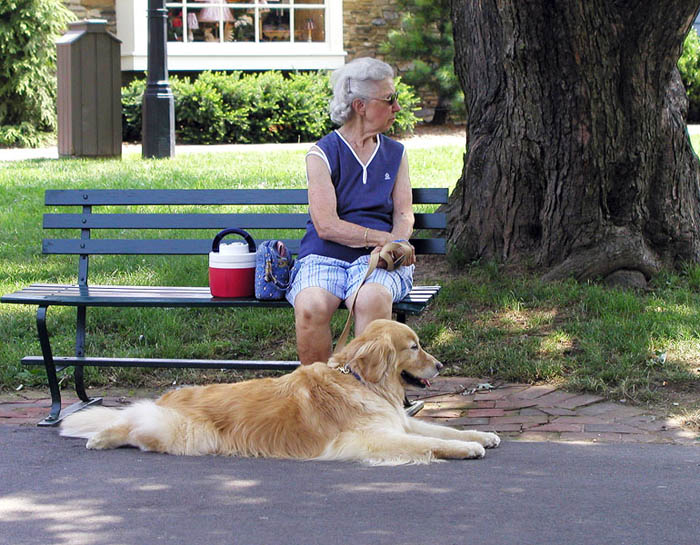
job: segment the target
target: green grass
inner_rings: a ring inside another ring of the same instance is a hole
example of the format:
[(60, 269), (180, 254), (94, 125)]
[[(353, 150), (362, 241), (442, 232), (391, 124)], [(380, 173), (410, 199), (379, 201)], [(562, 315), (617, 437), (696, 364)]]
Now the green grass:
[[(509, 270), (492, 263), (474, 264), (453, 271), (445, 259), (425, 259), (418, 282), (443, 284), (444, 288), (435, 305), (421, 317), (410, 321), (420, 334), (425, 346), (448, 366), (447, 373), (484, 377), (493, 380), (554, 383), (578, 390), (641, 401), (660, 400), (665, 392), (698, 392), (700, 348), (700, 267), (690, 264), (682, 271), (658, 275), (649, 291), (639, 293), (574, 282), (542, 283), (534, 272)], [(34, 282), (75, 282), (76, 263), (73, 257), (40, 255), (43, 191), (48, 188), (198, 188), (305, 187), (302, 151), (182, 155), (171, 160), (145, 161), (132, 154), (121, 160), (47, 160), (0, 164), (0, 184), (4, 197), (0, 203), (0, 293), (8, 293)], [(89, 309), (87, 353), (113, 356), (295, 359), (293, 315), (289, 310), (254, 309), (217, 311), (202, 309)], [(206, 285), (206, 258), (103, 257), (91, 260), (91, 283)], [(44, 385), (44, 369), (23, 369), (18, 362), (23, 355), (40, 353), (35, 331), (35, 306), (0, 305), (0, 389)], [(91, 385), (149, 386), (231, 379), (237, 373), (196, 372), (184, 370), (90, 369), (86, 377)], [(410, 150), (411, 178), (415, 187), (453, 187), (462, 170), (462, 146)], [(70, 355), (73, 350), (74, 310), (56, 307), (49, 310), (49, 326), (56, 355)], [(338, 335), (345, 317), (339, 312), (333, 323)]]
[[(527, 272), (503, 270), (494, 264), (469, 266), (461, 276), (446, 283), (437, 305), (432, 309), (429, 317), (421, 318), (420, 334), (435, 355), (450, 364), (453, 372), (470, 376), (494, 376), (505, 381), (558, 383), (569, 388), (639, 401), (653, 400), (665, 391), (697, 389), (700, 354), (700, 293), (689, 274), (665, 274), (656, 279), (653, 289), (646, 293), (637, 293), (572, 281), (545, 283)], [(694, 266), (693, 274), (700, 273), (700, 267)]]
[(700, 134), (692, 134), (694, 135), (690, 135), (690, 139), (692, 146), (696, 153), (697, 154), (700, 149)]

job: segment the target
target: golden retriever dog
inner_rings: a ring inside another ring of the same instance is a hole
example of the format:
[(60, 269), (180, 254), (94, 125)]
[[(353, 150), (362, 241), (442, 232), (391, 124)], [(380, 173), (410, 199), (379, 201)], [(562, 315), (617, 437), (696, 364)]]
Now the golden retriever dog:
[(500, 439), (496, 434), (474, 431), (462, 431), (429, 423), (406, 416), (403, 406), (405, 384), (427, 386), (443, 365), (422, 349), (414, 331), (406, 325), (390, 320), (376, 320), (327, 363), (317, 362), (280, 377), (256, 379), (238, 383), (187, 387), (172, 391), (155, 400), (139, 400), (125, 409), (97, 407), (72, 414), (62, 424), (61, 435), (86, 438), (88, 449), (109, 449), (129, 445), (143, 450), (180, 455), (229, 455), (320, 460), (353, 460), (382, 465), (425, 463), (438, 459), (482, 458), (486, 448), (499, 446)]

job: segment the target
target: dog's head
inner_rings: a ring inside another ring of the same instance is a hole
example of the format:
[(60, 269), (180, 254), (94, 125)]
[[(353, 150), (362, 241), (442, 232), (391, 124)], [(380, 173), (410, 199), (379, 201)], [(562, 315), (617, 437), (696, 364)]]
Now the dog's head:
[(381, 319), (372, 322), (364, 331), (339, 353), (332, 356), (329, 365), (342, 367), (346, 365), (355, 372), (367, 383), (400, 382), (423, 388), (429, 385), (429, 380), (437, 376), (443, 365), (435, 358), (422, 349), (417, 334), (409, 327), (396, 321)]

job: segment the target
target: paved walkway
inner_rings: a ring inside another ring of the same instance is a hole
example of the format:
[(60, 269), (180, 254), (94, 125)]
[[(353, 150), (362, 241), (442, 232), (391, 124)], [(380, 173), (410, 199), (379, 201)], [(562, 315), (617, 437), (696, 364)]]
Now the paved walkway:
[[(272, 149), (279, 150), (306, 150), (310, 147), (311, 143), (293, 143), (289, 144), (235, 144), (213, 145), (175, 145), (175, 156), (195, 153), (243, 152), (268, 151)], [(432, 134), (424, 133), (404, 137), (400, 139), (409, 149), (432, 147), (438, 145), (466, 145), (466, 134), (464, 129), (457, 128), (449, 132)], [(59, 159), (58, 150), (56, 146), (33, 149), (0, 149), (0, 161), (16, 161), (38, 159)], [(133, 155), (141, 155), (141, 145), (125, 143), (122, 147), (122, 156)]]
[(506, 441), (497, 449), (487, 451), (485, 459), (393, 467), (373, 467), (355, 463), (298, 461), (217, 456), (166, 456), (125, 448), (106, 451), (87, 450), (83, 439), (57, 437), (56, 431), (26, 426), (0, 426), (0, 542), (4, 545), (140, 545), (157, 543), (223, 545), (299, 544), (408, 545), (420, 544), (453, 545), (484, 542), (492, 545), (698, 545), (698, 523), (700, 448), (667, 444), (612, 444)]
[[(416, 417), (460, 428), (494, 431), (511, 440), (542, 441), (566, 441), (612, 443), (668, 443), (700, 446), (700, 433), (682, 429), (679, 422), (651, 410), (608, 401), (593, 395), (568, 392), (552, 386), (531, 386), (519, 384), (495, 384), (493, 389), (480, 389), (486, 382), (473, 378), (448, 377), (435, 379), (430, 390), (409, 390), (409, 398), (425, 400), (425, 407)], [(44, 391), (32, 390), (3, 395), (0, 399), (0, 425), (33, 426), (49, 413), (50, 399)], [(122, 406), (139, 397), (156, 397), (160, 392), (145, 391), (127, 394), (108, 390), (102, 402), (107, 406)], [(64, 407), (78, 400), (67, 389), (64, 393)], [(102, 392), (95, 390), (90, 395), (101, 396)]]
[[(175, 155), (198, 153), (240, 152), (251, 151), (266, 151), (270, 149), (287, 150), (308, 150), (310, 143), (293, 143), (291, 144), (237, 144), (215, 145), (176, 145)], [(440, 133), (439, 131), (433, 134), (424, 132), (409, 136), (400, 139), (409, 149), (430, 147), (438, 145), (465, 145), (466, 130), (462, 128), (457, 128), (453, 130)], [(56, 146), (35, 149), (6, 149), (0, 148), (0, 161), (15, 161), (37, 159), (59, 159), (58, 150)], [(141, 145), (125, 143), (122, 147), (122, 156), (141, 154)], [(688, 131), (690, 135), (700, 134), (700, 125), (688, 125)]]

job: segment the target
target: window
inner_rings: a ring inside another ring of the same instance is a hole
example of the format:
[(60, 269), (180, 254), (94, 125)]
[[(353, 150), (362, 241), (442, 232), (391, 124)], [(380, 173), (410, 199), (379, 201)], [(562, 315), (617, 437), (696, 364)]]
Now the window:
[[(342, 0), (166, 0), (167, 16), (168, 66), (170, 70), (245, 69), (300, 69), (335, 68), (343, 65), (345, 54), (342, 47)], [(142, 70), (146, 68), (147, 56), (147, 19), (145, 2), (141, 0), (116, 0), (117, 22), (117, 33), (122, 42), (122, 70)]]
[(168, 2), (168, 40), (175, 42), (192, 42), (201, 41), (211, 43), (236, 42), (326, 42), (325, 0), (289, 0), (285, 3), (281, 0), (182, 0), (177, 2)]

